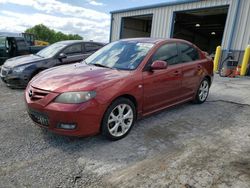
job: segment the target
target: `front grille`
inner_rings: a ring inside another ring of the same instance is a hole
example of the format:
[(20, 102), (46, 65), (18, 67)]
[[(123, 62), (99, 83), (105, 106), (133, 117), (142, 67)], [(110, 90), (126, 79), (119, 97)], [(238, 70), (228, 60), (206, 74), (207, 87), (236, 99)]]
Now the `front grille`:
[(28, 112), (31, 119), (35, 122), (41, 125), (45, 126), (49, 126), (49, 119), (47, 115), (45, 114), (32, 109), (28, 109)]
[(35, 88), (32, 87), (28, 90), (30, 99), (34, 101), (43, 99), (43, 98), (49, 94), (49, 91), (42, 90)]

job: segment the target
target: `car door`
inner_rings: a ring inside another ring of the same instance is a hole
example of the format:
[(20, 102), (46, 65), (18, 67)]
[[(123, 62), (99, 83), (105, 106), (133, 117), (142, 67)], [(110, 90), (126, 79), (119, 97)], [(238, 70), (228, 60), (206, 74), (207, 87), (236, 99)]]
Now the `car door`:
[(78, 62), (82, 61), (84, 58), (83, 50), (82, 48), (82, 44), (80, 43), (76, 43), (78, 44), (74, 44), (69, 46), (64, 49), (61, 53), (63, 53), (67, 56), (64, 58), (63, 57), (60, 61), (62, 62), (59, 64), (67, 64), (71, 63)]
[(189, 44), (180, 42), (177, 45), (181, 59), (182, 69), (183, 78), (182, 81), (182, 98), (184, 99), (188, 98), (193, 97), (196, 92), (197, 86), (198, 86), (201, 79), (201, 75), (202, 68), (201, 63), (205, 60), (200, 59), (200, 56), (198, 50), (193, 46)]
[(16, 50), (16, 52), (15, 56), (19, 56), (29, 54), (30, 52), (29, 47), (27, 43), (24, 39), (25, 38), (13, 38), (13, 47), (14, 49), (12, 50)]
[[(166, 107), (177, 102), (179, 98), (179, 94), (181, 89), (181, 85), (182, 73), (181, 66), (177, 63), (179, 63), (179, 57), (176, 43), (167, 43), (159, 47), (150, 59), (143, 72), (143, 86), (144, 90), (143, 105), (143, 113), (145, 114), (153, 112)], [(150, 71), (148, 68), (155, 60), (161, 60), (165, 61), (169, 64), (166, 69)]]

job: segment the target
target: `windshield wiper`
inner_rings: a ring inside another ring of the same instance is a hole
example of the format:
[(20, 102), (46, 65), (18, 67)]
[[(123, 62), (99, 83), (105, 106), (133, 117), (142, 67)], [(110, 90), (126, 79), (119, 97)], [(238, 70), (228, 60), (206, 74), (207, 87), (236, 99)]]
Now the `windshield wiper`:
[(94, 65), (94, 66), (107, 68), (112, 69), (111, 67), (104, 65), (96, 63), (92, 64), (89, 65)]

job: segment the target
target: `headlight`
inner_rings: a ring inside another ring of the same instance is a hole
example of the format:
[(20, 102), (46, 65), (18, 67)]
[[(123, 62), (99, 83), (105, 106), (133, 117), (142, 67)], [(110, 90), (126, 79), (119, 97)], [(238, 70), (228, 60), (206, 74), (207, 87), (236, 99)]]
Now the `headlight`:
[(26, 67), (27, 66), (19, 66), (21, 67), (17, 67), (13, 68), (13, 72), (19, 73), (23, 71)]
[(76, 104), (85, 102), (95, 97), (96, 96), (96, 92), (94, 91), (88, 91), (86, 92), (68, 92), (60, 94), (55, 100), (55, 102), (60, 103), (71, 103)]

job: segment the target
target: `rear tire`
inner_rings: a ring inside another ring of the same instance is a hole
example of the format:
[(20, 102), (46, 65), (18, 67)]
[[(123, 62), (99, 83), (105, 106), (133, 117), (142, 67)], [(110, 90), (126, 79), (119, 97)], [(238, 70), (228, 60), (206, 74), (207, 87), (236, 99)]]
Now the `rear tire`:
[(198, 89), (194, 100), (192, 101), (196, 104), (201, 104), (205, 102), (207, 98), (209, 93), (210, 85), (209, 80), (206, 78), (204, 78), (200, 84)]
[(128, 100), (130, 99), (125, 98), (121, 97), (123, 98), (118, 98), (117, 100), (113, 101), (111, 105), (109, 106), (104, 115), (101, 127), (103, 135), (110, 140), (114, 140), (112, 141), (118, 140), (123, 138), (129, 133), (135, 122), (136, 118), (136, 110), (135, 106), (132, 101)]

